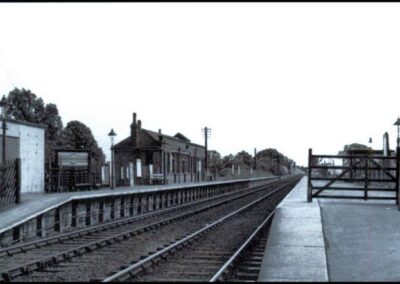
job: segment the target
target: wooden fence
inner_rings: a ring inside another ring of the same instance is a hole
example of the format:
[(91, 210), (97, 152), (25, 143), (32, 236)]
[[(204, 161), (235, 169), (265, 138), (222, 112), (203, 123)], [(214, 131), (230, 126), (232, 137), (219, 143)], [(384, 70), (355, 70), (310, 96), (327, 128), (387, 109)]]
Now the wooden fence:
[(8, 205), (14, 203), (20, 203), (21, 179), (21, 162), (19, 158), (14, 160), (10, 160), (5, 163), (0, 165), (0, 208)]
[(101, 179), (101, 174), (97, 172), (91, 172), (87, 169), (61, 168), (53, 168), (48, 171), (48, 176), (46, 182), (46, 192), (64, 192), (84, 190), (88, 190), (97, 189), (103, 186)]

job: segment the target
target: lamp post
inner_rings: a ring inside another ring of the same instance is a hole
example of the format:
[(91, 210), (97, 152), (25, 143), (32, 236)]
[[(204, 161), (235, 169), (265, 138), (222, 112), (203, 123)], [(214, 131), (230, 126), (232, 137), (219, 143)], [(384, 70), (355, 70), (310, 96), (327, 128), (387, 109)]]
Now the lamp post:
[(395, 123), (392, 125), (396, 125), (397, 127), (397, 148), (399, 148), (400, 146), (400, 116)]
[[(373, 153), (372, 146), (372, 138), (370, 137), (368, 142), (370, 146), (368, 150), (368, 154), (367, 167), (367, 174), (369, 179), (371, 177), (370, 172), (368, 168), (370, 163), (369, 164), (369, 159), (370, 159), (372, 155), (371, 154)], [(369, 185), (369, 182), (368, 183)]]
[(111, 129), (110, 133), (107, 135), (110, 137), (111, 145), (111, 179), (111, 189), (114, 189), (115, 185), (114, 170), (114, 138), (117, 134), (115, 133), (113, 129)]
[(2, 159), (3, 165), (6, 161), (6, 132), (7, 128), (6, 121), (6, 110), (7, 104), (6, 99), (4, 94), (0, 102), (0, 115), (2, 119)]

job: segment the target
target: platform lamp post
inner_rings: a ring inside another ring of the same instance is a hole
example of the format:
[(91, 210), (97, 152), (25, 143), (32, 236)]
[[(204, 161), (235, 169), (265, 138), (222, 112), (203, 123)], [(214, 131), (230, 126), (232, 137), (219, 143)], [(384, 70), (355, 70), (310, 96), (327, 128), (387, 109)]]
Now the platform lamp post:
[(397, 148), (399, 148), (400, 146), (400, 116), (395, 123), (393, 125), (397, 126)]
[(110, 133), (107, 135), (110, 137), (111, 145), (111, 180), (111, 189), (114, 189), (115, 187), (115, 178), (114, 174), (115, 170), (114, 161), (114, 139), (117, 134), (115, 133), (113, 129), (111, 129)]
[(6, 119), (6, 114), (7, 108), (6, 110), (7, 105), (6, 98), (4, 94), (0, 102), (0, 116), (2, 119), (2, 161), (4, 165), (6, 161), (6, 132), (7, 128)]

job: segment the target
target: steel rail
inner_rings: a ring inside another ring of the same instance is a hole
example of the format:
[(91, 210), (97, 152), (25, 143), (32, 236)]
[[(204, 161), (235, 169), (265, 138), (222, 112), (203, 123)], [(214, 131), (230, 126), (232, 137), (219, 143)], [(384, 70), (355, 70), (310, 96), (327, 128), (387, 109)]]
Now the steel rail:
[[(171, 223), (210, 209), (219, 205), (230, 202), (248, 195), (250, 195), (263, 190), (264, 188), (275, 184), (269, 184), (257, 186), (253, 188), (260, 188), (244, 194), (220, 201), (211, 205), (165, 219), (117, 234), (82, 245), (48, 256), (20, 265), (14, 267), (5, 271), (1, 271), (0, 274), (6, 281), (25, 273), (30, 273), (30, 271), (63, 261), (72, 257), (109, 245), (116, 241), (136, 235), (149, 230), (157, 228), (163, 225)], [(249, 189), (249, 188), (242, 190), (244, 191)]]
[(96, 233), (128, 224), (136, 221), (159, 216), (160, 215), (180, 210), (195, 205), (199, 205), (208, 201), (223, 198), (227, 196), (236, 194), (247, 190), (256, 189), (279, 181), (273, 181), (265, 185), (254, 186), (232, 192), (228, 192), (217, 196), (214, 196), (199, 200), (155, 211), (134, 216), (131, 216), (117, 220), (77, 230), (41, 239), (10, 246), (0, 249), (0, 257), (5, 256), (10, 256), (15, 253), (24, 252), (30, 249), (40, 248), (40, 247), (57, 243), (67, 240), (80, 237), (84, 234), (90, 235), (92, 233)]
[(289, 179), (290, 181), (280, 186), (272, 192), (269, 193), (242, 207), (217, 220), (210, 224), (205, 225), (203, 228), (193, 233), (153, 254), (138, 262), (133, 264), (109, 277), (102, 280), (104, 282), (118, 281), (119, 278), (124, 278), (132, 276), (137, 273), (141, 271), (146, 265), (150, 266), (152, 262), (158, 261), (156, 259), (164, 258), (172, 252), (177, 249), (186, 245), (190, 242), (197, 238), (202, 234), (218, 225), (237, 214), (253, 206), (267, 198), (278, 191), (282, 188), (294, 182), (297, 177)]
[(275, 213), (274, 209), (266, 218), (261, 225), (260, 224), (257, 228), (242, 245), (230, 258), (220, 269), (209, 281), (210, 282), (215, 282), (219, 280), (225, 280), (224, 277), (226, 273), (226, 272), (229, 268), (237, 259), (241, 254), (248, 246), (254, 239), (257, 234), (264, 228), (266, 224), (270, 223)]

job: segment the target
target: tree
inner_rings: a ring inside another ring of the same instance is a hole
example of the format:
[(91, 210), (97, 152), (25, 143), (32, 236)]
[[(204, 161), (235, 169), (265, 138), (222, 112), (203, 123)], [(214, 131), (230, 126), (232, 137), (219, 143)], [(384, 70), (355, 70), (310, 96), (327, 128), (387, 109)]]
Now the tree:
[(248, 166), (250, 166), (252, 162), (252, 156), (248, 153), (245, 151), (241, 151), (236, 154), (234, 160), (238, 163), (243, 163), (247, 165)]
[(270, 171), (274, 174), (276, 175), (280, 175), (289, 173), (289, 170), (293, 161), (285, 156), (281, 153), (275, 149), (269, 148), (258, 152), (256, 156), (257, 156), (257, 165), (258, 163), (260, 169)]
[[(362, 152), (367, 153), (368, 150), (372, 151), (373, 150), (369, 147), (365, 145), (357, 143), (351, 143), (353, 144), (346, 145), (344, 146), (343, 151), (339, 151), (339, 155), (350, 155), (352, 154), (354, 150), (359, 150)], [(362, 160), (364, 159), (358, 158), (357, 157), (357, 153), (354, 158), (348, 159), (350, 158), (345, 158), (341, 161), (343, 161), (343, 166), (349, 166), (347, 167), (353, 166), (359, 163), (361, 163), (359, 164), (366, 162)], [(349, 175), (350, 177), (351, 178), (355, 176), (361, 177), (363, 174), (361, 170), (351, 170)]]
[(89, 127), (79, 121), (76, 120), (68, 122), (61, 135), (62, 143), (65, 149), (85, 149), (91, 151), (91, 157), (98, 163), (104, 163), (105, 159), (105, 156), (102, 150), (98, 145)]
[(9, 92), (7, 99), (8, 106), (7, 111), (7, 115), (14, 119), (35, 123), (42, 123), (44, 112), (45, 107), (42, 99), (37, 97), (36, 95), (29, 90), (15, 88), (15, 89)]
[(228, 154), (230, 155), (225, 156), (222, 158), (222, 162), (223, 168), (231, 168), (234, 161), (234, 156), (232, 154)]
[(105, 157), (101, 148), (98, 147), (97, 143), (88, 127), (79, 121), (70, 121), (64, 130), (62, 120), (56, 105), (52, 103), (44, 104), (42, 98), (38, 97), (29, 90), (16, 88), (10, 91), (6, 99), (8, 104), (7, 113), (11, 118), (28, 122), (40, 124), (46, 126), (45, 135), (45, 161), (50, 164), (55, 162), (55, 149), (88, 149), (92, 151), (92, 157), (99, 162), (105, 162)]
[(38, 97), (29, 90), (15, 88), (14, 90), (10, 91), (6, 99), (8, 104), (7, 111), (8, 116), (14, 119), (39, 124), (46, 126), (45, 135), (45, 160), (48, 162), (54, 162), (55, 158), (55, 149), (60, 145), (60, 135), (63, 127), (62, 120), (60, 116), (56, 105), (52, 103), (44, 105), (42, 98)]

